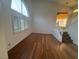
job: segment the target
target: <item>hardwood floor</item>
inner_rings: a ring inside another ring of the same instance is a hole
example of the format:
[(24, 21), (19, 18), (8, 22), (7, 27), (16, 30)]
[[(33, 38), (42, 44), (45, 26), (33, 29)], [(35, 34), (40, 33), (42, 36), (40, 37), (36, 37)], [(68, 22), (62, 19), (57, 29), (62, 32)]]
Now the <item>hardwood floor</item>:
[(78, 59), (77, 56), (78, 58), (77, 54), (78, 56), (77, 46), (73, 44), (69, 43), (59, 43), (52, 35), (48, 34), (33, 34), (35, 33), (32, 34), (27, 38), (21, 42), (16, 46), (8, 52), (9, 58), (10, 59)]

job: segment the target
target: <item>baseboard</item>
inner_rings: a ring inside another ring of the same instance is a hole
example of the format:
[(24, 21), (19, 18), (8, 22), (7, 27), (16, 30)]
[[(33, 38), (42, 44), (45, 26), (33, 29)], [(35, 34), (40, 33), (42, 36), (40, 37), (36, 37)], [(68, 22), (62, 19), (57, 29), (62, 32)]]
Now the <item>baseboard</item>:
[(39, 32), (33, 32), (31, 33), (40, 34), (51, 34), (51, 33)]

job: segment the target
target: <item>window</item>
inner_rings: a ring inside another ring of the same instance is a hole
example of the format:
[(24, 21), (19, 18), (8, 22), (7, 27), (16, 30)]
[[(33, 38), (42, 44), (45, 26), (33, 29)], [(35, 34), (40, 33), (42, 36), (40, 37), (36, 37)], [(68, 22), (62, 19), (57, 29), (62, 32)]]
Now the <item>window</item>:
[(20, 19), (21, 25), (21, 31), (25, 29), (25, 24), (24, 21), (25, 23), (24, 19)]
[(21, 13), (21, 0), (12, 0), (11, 7), (12, 9), (20, 13)]
[(15, 33), (20, 32), (28, 28), (28, 26), (27, 21), (29, 20), (26, 20), (18, 16), (12, 16), (13, 29), (13, 30)]
[(12, 9), (28, 17), (29, 16), (28, 13), (28, 9), (24, 3), (23, 1), (19, 0), (12, 0), (11, 6), (11, 10)]
[(29, 16), (28, 13), (26, 6), (23, 4), (22, 5), (22, 14), (28, 16)]
[(26, 19), (25, 21), (25, 28), (26, 30), (29, 26), (28, 25), (29, 21), (28, 23)]
[(15, 17), (12, 17), (13, 29), (14, 32), (20, 32), (20, 22), (18, 17), (17, 16), (13, 16)]
[(28, 24), (27, 20), (24, 18), (20, 16), (24, 15), (28, 17), (29, 16), (28, 13), (28, 9), (26, 5), (23, 1), (24, 0), (12, 0), (11, 6), (11, 10), (12, 9), (18, 12), (19, 13), (23, 14), (21, 15), (17, 15), (16, 13), (12, 13), (12, 20), (13, 26), (13, 30), (16, 34), (16, 32), (20, 32), (28, 28), (29, 27)]

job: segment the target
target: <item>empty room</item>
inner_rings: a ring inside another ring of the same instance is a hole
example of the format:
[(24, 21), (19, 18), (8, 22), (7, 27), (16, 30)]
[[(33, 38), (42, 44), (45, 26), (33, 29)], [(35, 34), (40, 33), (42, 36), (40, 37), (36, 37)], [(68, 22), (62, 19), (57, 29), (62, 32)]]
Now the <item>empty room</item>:
[(0, 59), (78, 59), (78, 0), (0, 0)]

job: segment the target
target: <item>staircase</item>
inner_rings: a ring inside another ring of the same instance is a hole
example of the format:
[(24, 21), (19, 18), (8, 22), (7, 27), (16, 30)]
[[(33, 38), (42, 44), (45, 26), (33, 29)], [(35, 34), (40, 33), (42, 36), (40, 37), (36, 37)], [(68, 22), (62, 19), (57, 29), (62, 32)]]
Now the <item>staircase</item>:
[(63, 32), (62, 38), (62, 42), (67, 43), (73, 43), (73, 41), (69, 35), (68, 32)]

